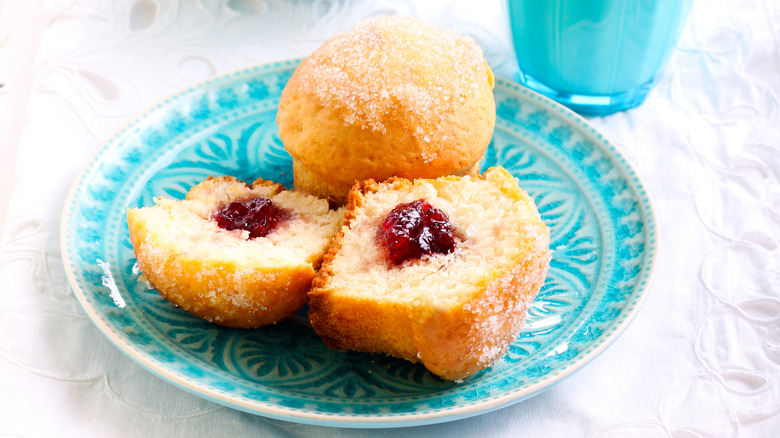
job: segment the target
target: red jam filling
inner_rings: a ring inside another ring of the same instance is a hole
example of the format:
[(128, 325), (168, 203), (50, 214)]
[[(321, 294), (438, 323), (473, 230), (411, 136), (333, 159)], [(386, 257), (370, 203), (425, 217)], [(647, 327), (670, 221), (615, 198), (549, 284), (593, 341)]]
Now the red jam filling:
[(449, 254), (455, 249), (455, 240), (448, 216), (442, 211), (433, 207), (424, 200), (420, 199), (409, 203), (400, 204), (391, 211), (382, 223), (381, 238), (387, 250), (387, 255), (390, 261), (397, 265), (411, 259), (417, 259), (434, 254)]
[(219, 227), (228, 230), (234, 230), (239, 229), (248, 231), (250, 238), (263, 237), (267, 235), (289, 216), (288, 212), (275, 206), (269, 198), (255, 198), (245, 201), (234, 201), (221, 207), (213, 214), (212, 219), (217, 223)]

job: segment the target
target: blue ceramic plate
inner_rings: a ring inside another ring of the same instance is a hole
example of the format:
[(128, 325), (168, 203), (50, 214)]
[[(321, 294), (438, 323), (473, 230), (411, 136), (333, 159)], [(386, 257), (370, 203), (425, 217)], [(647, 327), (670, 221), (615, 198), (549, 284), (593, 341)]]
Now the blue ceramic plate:
[(576, 114), (511, 82), (499, 81), (496, 86), (497, 120), (493, 141), (486, 154), (482, 168), (500, 164), (519, 178), (521, 185), (534, 197), (545, 221), (551, 226), (554, 253), (548, 279), (530, 310), (527, 325), (506, 356), (490, 368), (461, 383), (442, 381), (421, 366), (381, 355), (338, 352), (327, 348), (309, 326), (305, 311), (282, 324), (255, 330), (234, 330), (211, 325), (171, 306), (140, 280), (127, 230), (126, 208), (151, 205), (155, 196), (182, 198), (191, 186), (211, 175), (232, 175), (250, 182), (259, 176), (292, 187), (291, 159), (282, 146), (275, 121), (279, 95), (298, 62), (292, 61), (251, 68), (194, 86), (157, 105), (117, 134), (94, 158), (74, 183), (64, 209), (61, 234), (63, 259), (75, 294), (94, 323), (118, 348), (156, 375), (197, 395), (237, 409), (274, 418), (305, 423), (347, 427), (387, 427), (427, 424), (469, 417), (515, 403), (541, 392), (589, 362), (617, 338), (637, 313), (647, 293), (657, 251), (656, 226), (649, 199), (640, 181), (617, 149)]

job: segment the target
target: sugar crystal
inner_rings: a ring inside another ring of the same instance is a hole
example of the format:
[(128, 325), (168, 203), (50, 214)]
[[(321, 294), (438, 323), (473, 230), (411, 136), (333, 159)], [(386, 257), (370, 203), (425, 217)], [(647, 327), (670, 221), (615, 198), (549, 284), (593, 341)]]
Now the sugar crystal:
[(405, 17), (379, 17), (356, 23), (354, 28), (333, 37), (304, 62), (309, 63), (310, 69), (301, 69), (302, 87), (313, 92), (322, 104), (343, 110), (345, 125), (357, 125), (385, 133), (387, 128), (385, 124), (395, 114), (404, 114), (414, 126), (422, 128), (413, 133), (416, 138), (427, 143), (442, 138), (444, 133), (438, 131), (433, 115), (452, 111), (477, 95), (488, 74), (482, 51), (471, 38), (452, 31), (443, 30), (417, 19)]

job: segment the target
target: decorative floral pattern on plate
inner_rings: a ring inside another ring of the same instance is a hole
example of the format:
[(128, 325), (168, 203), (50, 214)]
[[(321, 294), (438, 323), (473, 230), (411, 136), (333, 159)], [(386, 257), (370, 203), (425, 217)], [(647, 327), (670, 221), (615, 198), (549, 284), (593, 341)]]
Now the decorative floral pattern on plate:
[(380, 355), (329, 350), (307, 324), (306, 309), (286, 322), (255, 330), (226, 329), (196, 318), (166, 302), (139, 277), (124, 215), (127, 208), (153, 204), (153, 196), (183, 197), (191, 186), (211, 175), (232, 175), (250, 182), (259, 176), (292, 187), (291, 161), (278, 136), (275, 118), (280, 91), (297, 64), (297, 60), (256, 67), (196, 85), (163, 102), (127, 126), (100, 151), (72, 186), (62, 220), (62, 251), (67, 273), (77, 298), (98, 328), (121, 350), (156, 375), (205, 398), (251, 413), (298, 422), (349, 427), (386, 427), (443, 422), (479, 414), (531, 397), (579, 369), (615, 340), (635, 316), (647, 292), (656, 257), (656, 227), (651, 205), (640, 181), (617, 150), (582, 119), (567, 110), (515, 84), (499, 80), (496, 86), (497, 122), (494, 136), (482, 166), (502, 165), (519, 178), (521, 186), (534, 196), (544, 220), (550, 225), (553, 255), (548, 279), (529, 312), (527, 325), (506, 356), (492, 367), (463, 382), (447, 382), (437, 378), (420, 365)]

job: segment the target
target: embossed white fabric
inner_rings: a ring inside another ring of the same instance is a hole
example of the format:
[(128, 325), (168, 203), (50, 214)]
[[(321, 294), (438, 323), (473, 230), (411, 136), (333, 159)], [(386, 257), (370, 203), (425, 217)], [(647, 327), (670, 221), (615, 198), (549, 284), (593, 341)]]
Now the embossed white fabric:
[(349, 436), (519, 437), (524, 436), (653, 437), (780, 437), (780, 3), (773, 0), (696, 2), (680, 43), (660, 82), (640, 108), (589, 121), (625, 154), (647, 186), (659, 218), (660, 254), (651, 293), (635, 321), (609, 349), (574, 375), (532, 399), (476, 417), (443, 424), (391, 430), (345, 430), (288, 423), (243, 413), (194, 396), (151, 375), (114, 347), (88, 320), (69, 288), (59, 254), (59, 221), (67, 189), (80, 169), (115, 130), (154, 103), (193, 82), (260, 63), (305, 56), (336, 31), (350, 27), (356, 20), (380, 14), (416, 15), (476, 37), (497, 75), (510, 78), (516, 70), (501, 2), (438, 1), (400, 2), (241, 0), (40, 0), (28, 2), (0, 0), (0, 207), (0, 227), (6, 225), (0, 241), (0, 436), (232, 436), (332, 437)]

